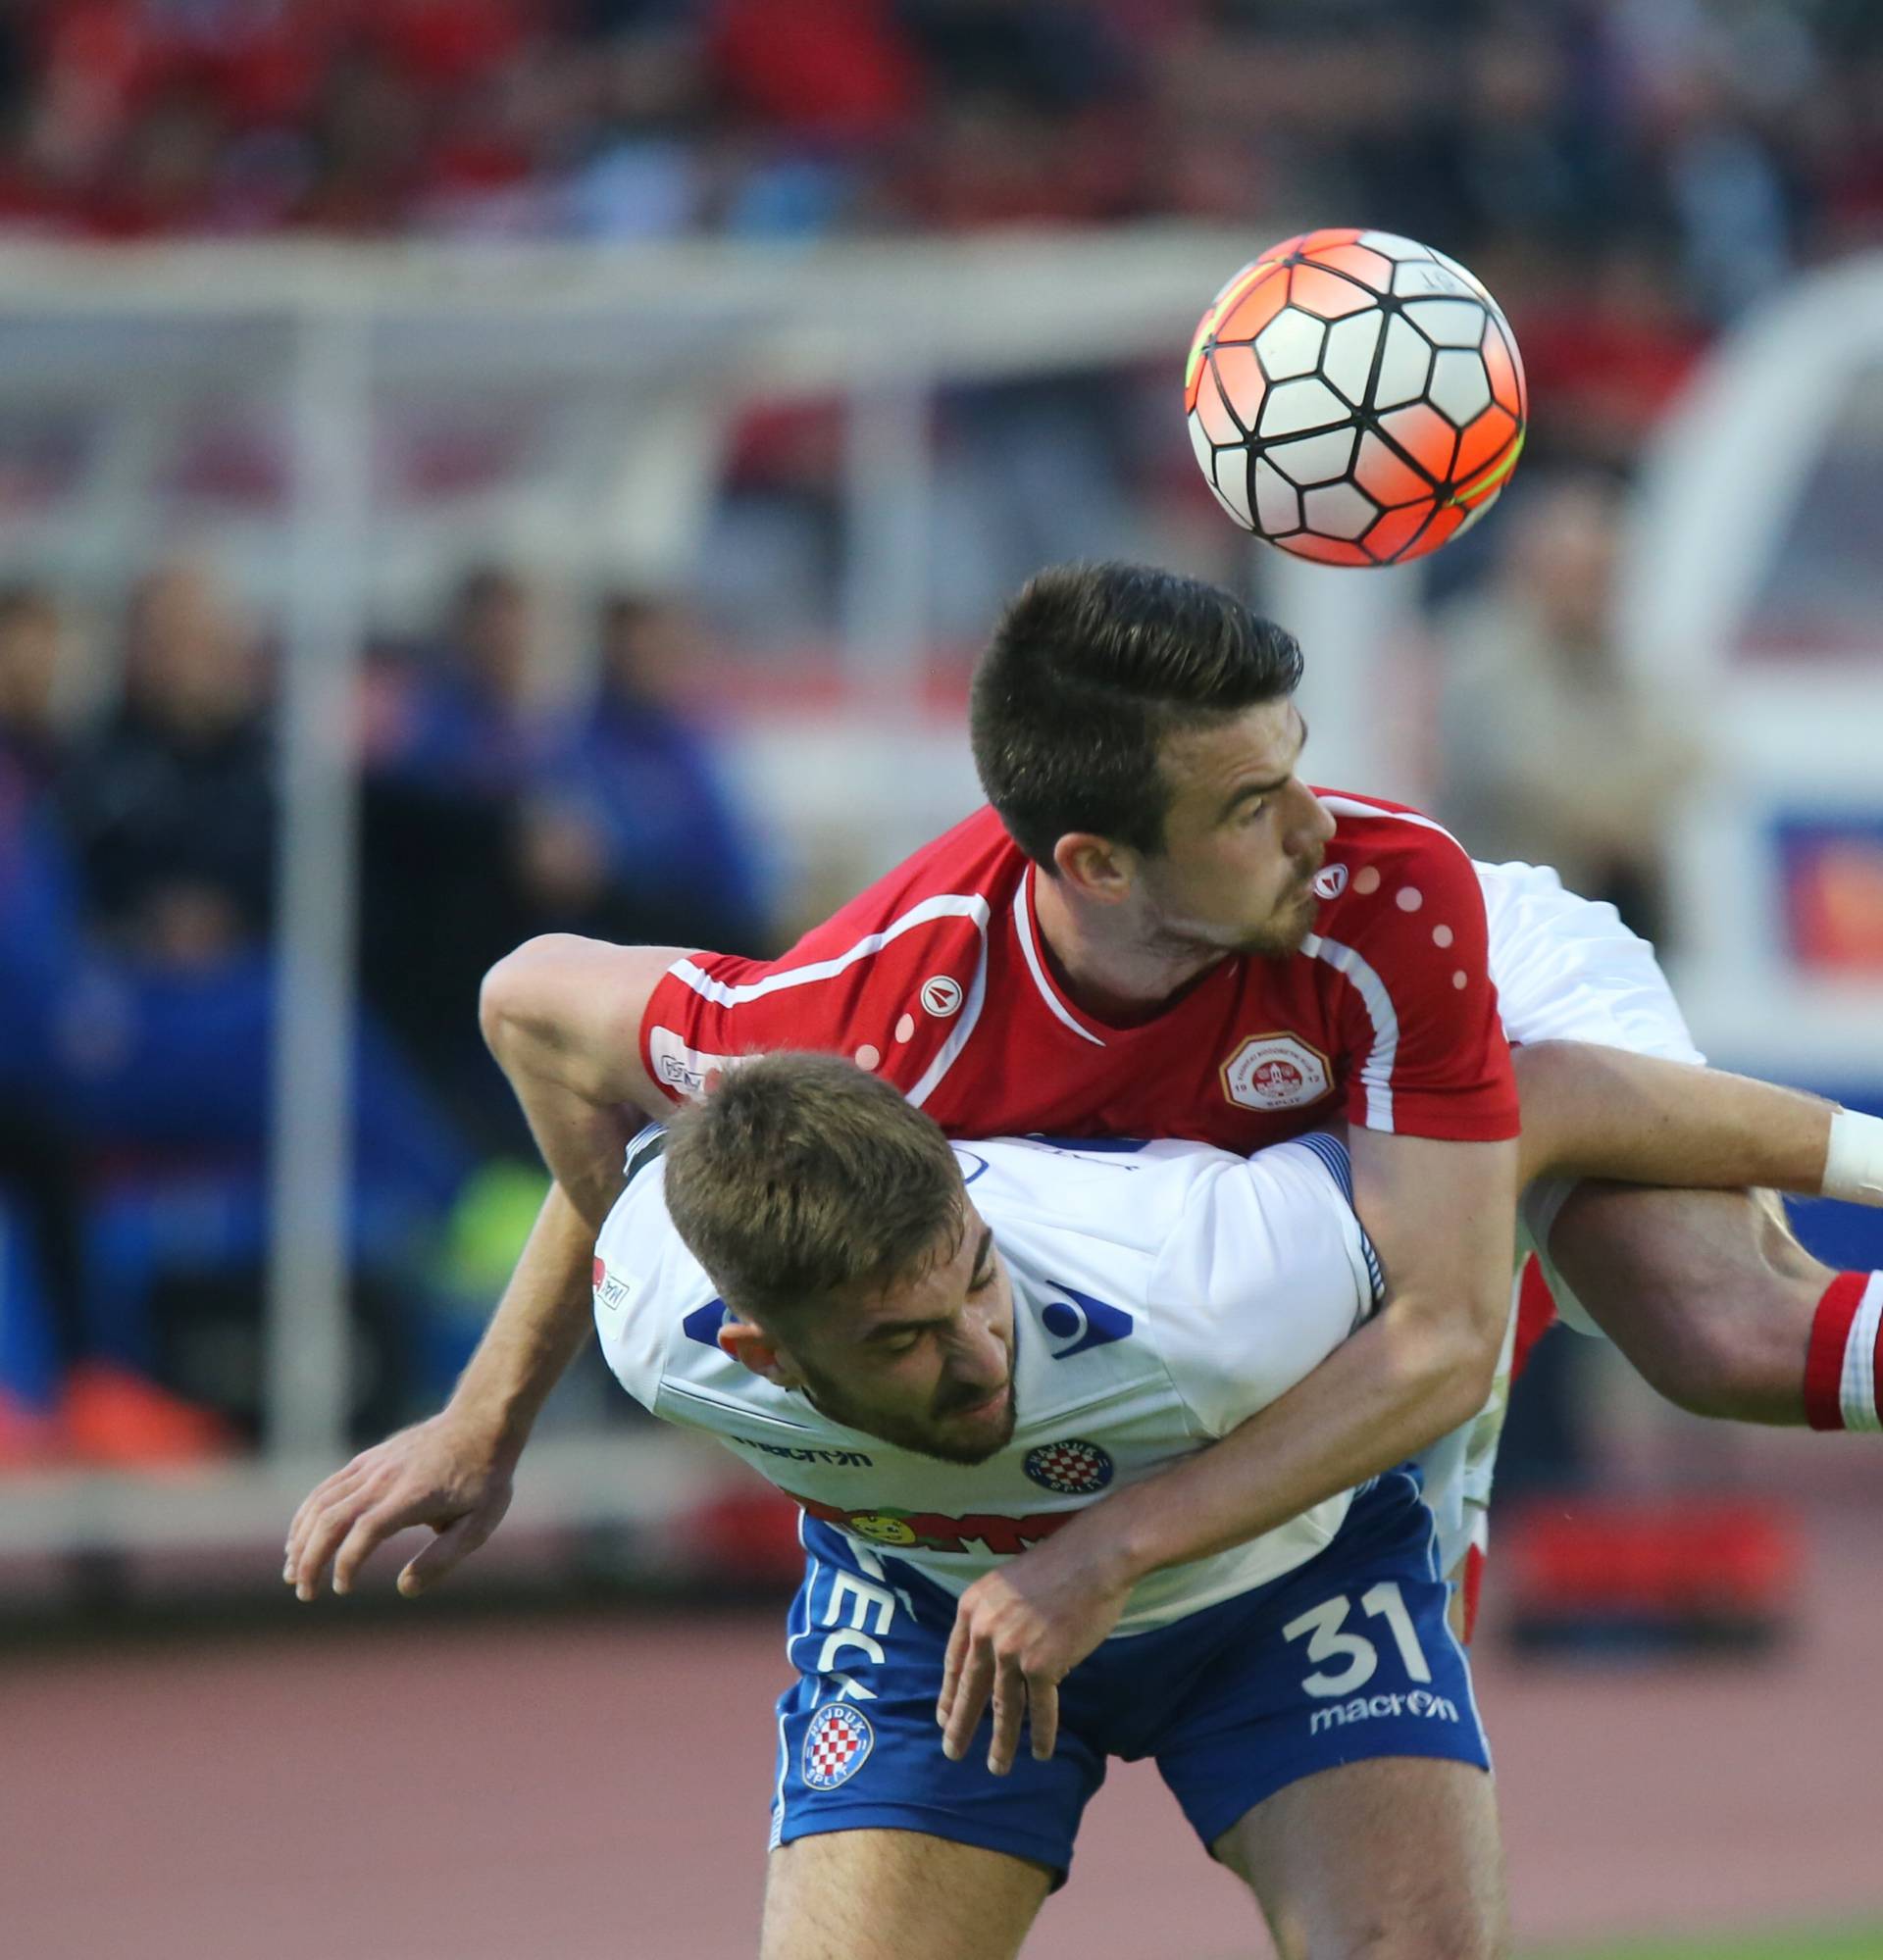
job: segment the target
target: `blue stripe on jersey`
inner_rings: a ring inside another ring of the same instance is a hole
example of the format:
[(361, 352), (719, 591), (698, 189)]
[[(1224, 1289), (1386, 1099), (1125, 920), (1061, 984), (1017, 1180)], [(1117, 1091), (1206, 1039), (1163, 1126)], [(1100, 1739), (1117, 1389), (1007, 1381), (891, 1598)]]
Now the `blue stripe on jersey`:
[[(1312, 1152), (1334, 1178), (1350, 1210), (1355, 1203), (1349, 1152), (1345, 1144), (1327, 1132), (1308, 1132), (1293, 1140)], [(1377, 1310), (1384, 1302), (1386, 1289), (1383, 1268), (1372, 1242), (1362, 1227), (1361, 1235), (1363, 1253), (1371, 1283), (1373, 1308)]]
[(631, 1182), (637, 1171), (660, 1155), (664, 1147), (665, 1127), (657, 1121), (650, 1121), (629, 1141), (624, 1160), (623, 1169), (625, 1181)]
[(1353, 1186), (1349, 1153), (1345, 1144), (1329, 1133), (1309, 1131), (1294, 1140), (1314, 1153), (1334, 1177), (1349, 1206), (1353, 1204)]

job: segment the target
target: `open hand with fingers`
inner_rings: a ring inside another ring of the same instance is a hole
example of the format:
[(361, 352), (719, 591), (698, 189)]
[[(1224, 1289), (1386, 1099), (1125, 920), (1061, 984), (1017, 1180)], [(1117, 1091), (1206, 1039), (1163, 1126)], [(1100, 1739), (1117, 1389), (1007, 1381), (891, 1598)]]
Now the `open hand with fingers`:
[(435, 1534), (400, 1572), (397, 1590), (412, 1598), (443, 1579), (492, 1534), (509, 1507), (517, 1448), (494, 1440), (487, 1431), (446, 1410), (369, 1448), (317, 1486), (299, 1506), (288, 1533), (282, 1578), (304, 1601), (313, 1599), (331, 1575), (334, 1593), (348, 1593), (369, 1555), (398, 1532), (423, 1523)]
[(985, 1711), (992, 1707), (992, 1730), (987, 1765), (993, 1775), (1007, 1775), (1017, 1757), (1023, 1720), (1029, 1729), (1032, 1756), (1043, 1761), (1051, 1757), (1057, 1740), (1059, 1684), (1111, 1633), (1129, 1597), (1131, 1579), (1094, 1556), (1070, 1529), (980, 1579), (962, 1593), (945, 1659), (936, 1721), (943, 1728), (943, 1751), (952, 1761), (964, 1757)]

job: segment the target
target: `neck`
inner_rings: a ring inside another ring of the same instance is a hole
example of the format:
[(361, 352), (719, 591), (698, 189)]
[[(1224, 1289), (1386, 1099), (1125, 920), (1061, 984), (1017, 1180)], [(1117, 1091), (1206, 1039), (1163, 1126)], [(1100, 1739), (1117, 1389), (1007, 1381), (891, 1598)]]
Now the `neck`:
[(1175, 941), (1157, 942), (1129, 906), (1094, 906), (1078, 901), (1059, 879), (1034, 868), (1034, 912), (1044, 949), (1076, 1003), (1101, 1018), (1118, 1019), (1157, 1008), (1224, 956), (1219, 949)]

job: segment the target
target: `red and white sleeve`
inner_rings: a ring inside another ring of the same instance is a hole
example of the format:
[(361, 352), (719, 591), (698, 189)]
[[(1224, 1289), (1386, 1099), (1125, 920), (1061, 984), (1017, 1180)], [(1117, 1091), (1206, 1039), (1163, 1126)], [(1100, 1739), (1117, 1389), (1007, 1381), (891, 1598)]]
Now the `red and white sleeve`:
[(656, 986), (641, 1024), (641, 1058), (651, 1078), (676, 1101), (704, 1094), (725, 1066), (753, 1054), (792, 1049), (842, 1054), (885, 1077), (919, 1105), (945, 1073), (978, 1025), (986, 979), (989, 907), (980, 895), (947, 893), (921, 899), (899, 915), (873, 926), (849, 906), (777, 960), (759, 961), (702, 952), (677, 962)]
[(1345, 982), (1337, 1008), (1346, 1047), (1358, 1064), (1349, 1072), (1347, 1113), (1350, 1122), (1373, 1130), (1450, 1140), (1501, 1140), (1519, 1133), (1517, 1091), (1489, 969), (1487, 917), (1476, 872), (1463, 848), (1438, 826), (1414, 819), (1362, 876), (1356, 877), (1330, 926), (1331, 935), (1308, 942), (1316, 957), (1335, 968)]

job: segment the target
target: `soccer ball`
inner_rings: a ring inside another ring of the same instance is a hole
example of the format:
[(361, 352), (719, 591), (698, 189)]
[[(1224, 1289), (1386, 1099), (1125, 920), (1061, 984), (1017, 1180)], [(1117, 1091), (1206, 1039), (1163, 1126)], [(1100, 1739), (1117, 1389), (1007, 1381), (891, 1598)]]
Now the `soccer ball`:
[(1494, 503), (1522, 451), (1528, 397), (1514, 335), (1491, 294), (1467, 270), (1443, 254), (1403, 237), (1372, 230), (1323, 229), (1295, 236), (1269, 249), (1227, 282), (1200, 322), (1188, 358), (1185, 403), (1195, 454), (1216, 497), (1238, 524), (1293, 554), (1328, 564), (1376, 567), (1426, 555), (1470, 526)]

